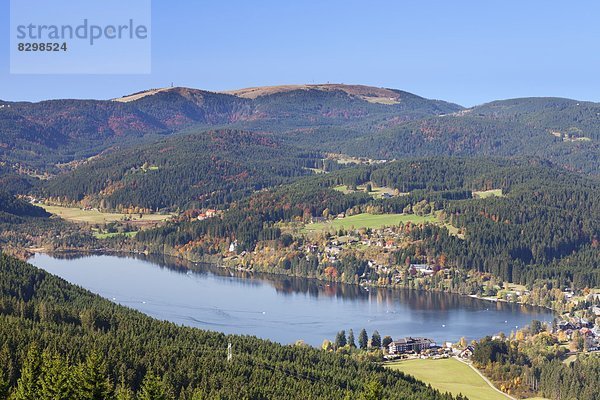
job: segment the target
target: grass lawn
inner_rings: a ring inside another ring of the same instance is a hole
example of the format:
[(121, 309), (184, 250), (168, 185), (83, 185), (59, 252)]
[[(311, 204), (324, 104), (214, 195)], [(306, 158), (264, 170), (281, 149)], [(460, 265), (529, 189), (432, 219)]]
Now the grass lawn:
[(84, 223), (101, 224), (124, 220), (125, 217), (130, 217), (132, 221), (144, 221), (148, 222), (155, 221), (162, 221), (171, 217), (171, 215), (147, 214), (143, 214), (141, 219), (138, 214), (132, 214), (132, 215), (117, 213), (104, 213), (97, 210), (85, 210), (78, 208), (72, 207), (52, 206), (40, 204), (45, 210), (62, 218), (70, 221)]
[(481, 191), (473, 191), (473, 197), (478, 198), (498, 197), (502, 197), (503, 196), (502, 189), (491, 189), (493, 190)]
[(436, 222), (436, 218), (432, 215), (424, 216), (420, 216), (413, 214), (373, 214), (364, 213), (356, 215), (334, 220), (330, 222), (307, 224), (304, 229), (309, 232), (319, 231), (331, 228), (336, 229), (342, 228), (347, 229), (353, 227), (357, 229), (362, 228), (379, 228), (385, 226), (397, 225), (401, 222), (411, 222), (415, 223)]
[(429, 384), (433, 387), (443, 392), (449, 392), (456, 395), (460, 393), (466, 396), (471, 400), (505, 400), (510, 398), (499, 393), (493, 389), (474, 371), (468, 366), (454, 359), (428, 360), (415, 359), (396, 362), (387, 365), (389, 368), (401, 371)]

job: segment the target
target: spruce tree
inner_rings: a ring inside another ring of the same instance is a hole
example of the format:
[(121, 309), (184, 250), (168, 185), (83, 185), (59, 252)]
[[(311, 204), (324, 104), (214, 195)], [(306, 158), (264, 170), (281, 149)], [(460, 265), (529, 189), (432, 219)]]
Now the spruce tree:
[(342, 331), (339, 331), (336, 337), (335, 343), (335, 347), (338, 348), (344, 347), (347, 343), (345, 330), (340, 330)]
[(115, 391), (115, 400), (134, 400), (135, 396), (132, 390), (128, 388), (123, 385), (118, 385)]
[(347, 341), (349, 346), (352, 348), (356, 348), (356, 346), (354, 334), (352, 329), (350, 329), (348, 335)]
[(33, 344), (29, 349), (25, 360), (21, 370), (21, 376), (18, 381), (16, 390), (13, 395), (14, 400), (39, 400), (39, 386), (41, 374), (41, 357), (37, 345)]
[(363, 392), (360, 398), (362, 400), (378, 400), (383, 398), (383, 388), (380, 382), (376, 381), (372, 381), (366, 384)]
[(368, 345), (368, 337), (367, 333), (365, 329), (362, 329), (359, 334), (358, 342), (359, 344), (360, 349), (364, 349), (363, 350), (367, 349)]
[(204, 398), (204, 397), (201, 390), (199, 389), (195, 389), (193, 393), (191, 399), (192, 400), (203, 400)]
[(170, 394), (169, 390), (165, 382), (151, 371), (146, 373), (146, 374), (142, 383), (142, 386), (138, 394), (138, 400), (172, 400), (173, 398)]
[(115, 390), (115, 394), (114, 396), (115, 400), (135, 400), (135, 395), (131, 388), (127, 385), (124, 378), (123, 377), (125, 373), (121, 370), (121, 380), (119, 384), (117, 386)]
[(5, 373), (3, 369), (0, 369), (0, 400), (4, 400), (7, 399), (9, 390), (9, 383)]
[(39, 400), (69, 400), (74, 398), (71, 379), (71, 369), (65, 361), (61, 357), (44, 353), (42, 357), (42, 361)]
[(106, 374), (106, 365), (97, 351), (92, 351), (85, 361), (76, 368), (75, 377), (75, 394), (77, 399), (86, 400), (103, 400), (112, 398), (112, 386)]
[(376, 348), (380, 348), (381, 346), (381, 337), (378, 331), (376, 330), (375, 330), (372, 335), (371, 342), (371, 347)]

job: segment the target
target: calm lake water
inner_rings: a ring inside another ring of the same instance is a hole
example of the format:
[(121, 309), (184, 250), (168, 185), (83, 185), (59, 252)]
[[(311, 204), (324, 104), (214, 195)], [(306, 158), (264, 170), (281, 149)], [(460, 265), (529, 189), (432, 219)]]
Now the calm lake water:
[(367, 289), (352, 285), (328, 284), (308, 279), (284, 278), (228, 271), (210, 266), (201, 266), (170, 258), (126, 257), (109, 255), (63, 256), (59, 258), (39, 253), (29, 260), (33, 264), (115, 302), (141, 311), (153, 317), (185, 325), (228, 333), (247, 334), (284, 343), (291, 343), (299, 339), (317, 347), (325, 338), (333, 340), (339, 330), (353, 328), (356, 338), (363, 327), (370, 333), (377, 328), (382, 336), (389, 335), (395, 338), (407, 336), (425, 336), (438, 341), (457, 341), (463, 336), (474, 339), (502, 331), (506, 333), (528, 324), (532, 320), (551, 321), (554, 315), (546, 309), (483, 301), (453, 294), (420, 292), (407, 290)]

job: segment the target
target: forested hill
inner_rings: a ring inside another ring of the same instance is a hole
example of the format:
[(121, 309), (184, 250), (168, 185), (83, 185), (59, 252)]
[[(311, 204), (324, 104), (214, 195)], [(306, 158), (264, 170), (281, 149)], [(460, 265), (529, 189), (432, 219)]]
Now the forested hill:
[(285, 183), (296, 177), (311, 174), (309, 168), (321, 167), (323, 156), (316, 152), (304, 151), (285, 145), (271, 135), (226, 129), (222, 130), (193, 132), (176, 136), (154, 143), (118, 151), (97, 157), (71, 172), (49, 181), (42, 189), (42, 194), (64, 203), (81, 201), (85, 204), (108, 209), (120, 209), (132, 206), (141, 207), (148, 210), (221, 206), (246, 196), (255, 191)]
[(10, 216), (17, 217), (47, 217), (51, 215), (45, 211), (45, 210), (39, 207), (32, 205), (25, 201), (16, 198), (12, 195), (5, 192), (0, 192), (0, 219)]
[[(423, 205), (441, 221), (463, 233), (460, 238), (445, 228), (434, 224), (411, 231), (416, 244), (389, 255), (396, 265), (402, 265), (407, 257), (414, 259), (418, 254), (434, 259), (444, 254), (449, 264), (462, 269), (490, 273), (506, 281), (532, 285), (539, 281), (548, 281), (557, 286), (596, 287), (600, 284), (600, 254), (598, 250), (600, 234), (600, 184), (597, 180), (567, 171), (546, 161), (531, 159), (507, 159), (431, 158), (392, 162), (380, 165), (349, 168), (323, 175), (309, 177), (273, 190), (257, 193), (248, 199), (237, 203), (219, 219), (168, 224), (162, 228), (140, 232), (136, 238), (149, 250), (172, 248), (191, 252), (192, 257), (215, 253), (215, 248), (227, 249), (228, 244), (236, 239), (238, 251), (252, 252), (265, 246), (276, 247), (286, 243), (291, 253), (297, 244), (292, 240), (281, 240), (288, 233), (282, 231), (280, 222), (303, 221), (308, 224), (313, 218), (342, 213), (350, 215), (368, 212), (382, 214), (423, 212), (418, 209)], [(329, 265), (318, 261), (306, 267), (303, 254), (295, 254), (289, 265), (298, 265), (298, 271), (277, 266), (272, 270), (317, 276)], [(355, 187), (369, 184), (387, 187), (397, 194), (389, 198), (374, 198)], [(355, 277), (358, 262), (337, 265), (340, 275)], [(485, 199), (474, 196), (473, 191), (485, 191), (495, 189), (499, 195)], [(340, 188), (350, 188), (344, 193)]]
[(211, 126), (233, 124), (242, 125), (255, 123), (259, 121), (276, 121), (279, 126), (290, 127), (321, 125), (338, 125), (350, 121), (359, 121), (372, 118), (408, 120), (457, 111), (463, 108), (447, 102), (430, 100), (404, 92), (385, 90), (385, 97), (378, 89), (361, 86), (359, 92), (349, 90), (345, 84), (325, 87), (300, 87), (284, 92), (278, 91), (252, 98), (179, 87), (145, 91), (114, 100), (54, 100), (35, 103), (19, 102), (1, 102), (0, 107), (0, 157), (5, 161), (24, 164), (43, 170), (53, 167), (55, 163), (63, 163), (95, 155), (112, 146), (125, 146), (156, 138), (160, 134), (170, 134), (193, 125)]
[[(252, 337), (227, 335), (179, 326), (171, 323), (155, 320), (138, 312), (112, 303), (16, 259), (0, 254), (0, 336), (2, 340), (0, 351), (0, 399), (10, 393), (18, 399), (65, 398), (132, 399), (135, 391), (141, 399), (287, 399), (372, 399), (451, 400), (452, 396), (440, 393), (413, 378), (367, 362), (358, 362), (348, 357), (303, 346), (284, 346)], [(233, 346), (233, 358), (229, 363), (226, 358), (228, 342)]]
[(502, 156), (525, 155), (548, 159), (570, 170), (596, 174), (600, 171), (600, 105), (593, 103), (580, 103), (570, 100), (561, 101), (559, 107), (554, 99), (518, 99), (510, 101), (493, 103), (449, 115), (430, 117), (415, 121), (411, 121), (366, 134), (353, 136), (348, 140), (330, 144), (331, 149), (344, 153), (389, 159), (394, 158), (446, 155), (463, 156)]
[(554, 135), (565, 140), (575, 141), (589, 139), (600, 140), (600, 104), (596, 103), (560, 98), (520, 98), (515, 99), (496, 101), (475, 107), (464, 113), (470, 113), (491, 118), (511, 120), (523, 123), (533, 128), (540, 128), (549, 131)]
[(57, 164), (84, 159), (116, 146), (124, 147), (157, 140), (163, 135), (176, 133), (191, 126), (207, 128), (214, 126), (273, 133), (293, 146), (377, 158), (393, 158), (442, 155), (528, 155), (549, 159), (570, 169), (591, 173), (598, 171), (600, 104), (555, 98), (528, 98), (497, 101), (468, 109), (448, 102), (428, 99), (398, 90), (356, 85), (332, 85), (294, 85), (252, 88), (224, 93), (217, 93), (180, 87), (148, 90), (113, 100), (53, 100), (36, 103), (4, 102), (0, 105), (0, 160), (12, 165), (26, 166), (39, 171), (58, 172)]

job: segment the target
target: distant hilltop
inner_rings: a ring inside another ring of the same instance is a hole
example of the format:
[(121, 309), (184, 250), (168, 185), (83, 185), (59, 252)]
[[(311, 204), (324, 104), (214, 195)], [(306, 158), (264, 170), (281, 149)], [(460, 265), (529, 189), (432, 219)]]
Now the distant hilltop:
[[(253, 87), (224, 91), (213, 92), (220, 93), (247, 99), (255, 99), (266, 96), (297, 91), (344, 92), (350, 96), (374, 103), (391, 105), (400, 103), (404, 97), (408, 96), (421, 97), (405, 91), (394, 89), (362, 85), (346, 84), (297, 84)], [(144, 97), (153, 95), (164, 92), (175, 92), (181, 94), (206, 91), (184, 87), (165, 87), (163, 88), (154, 88), (138, 92), (118, 98), (112, 100), (120, 102), (129, 102), (138, 100)]]

